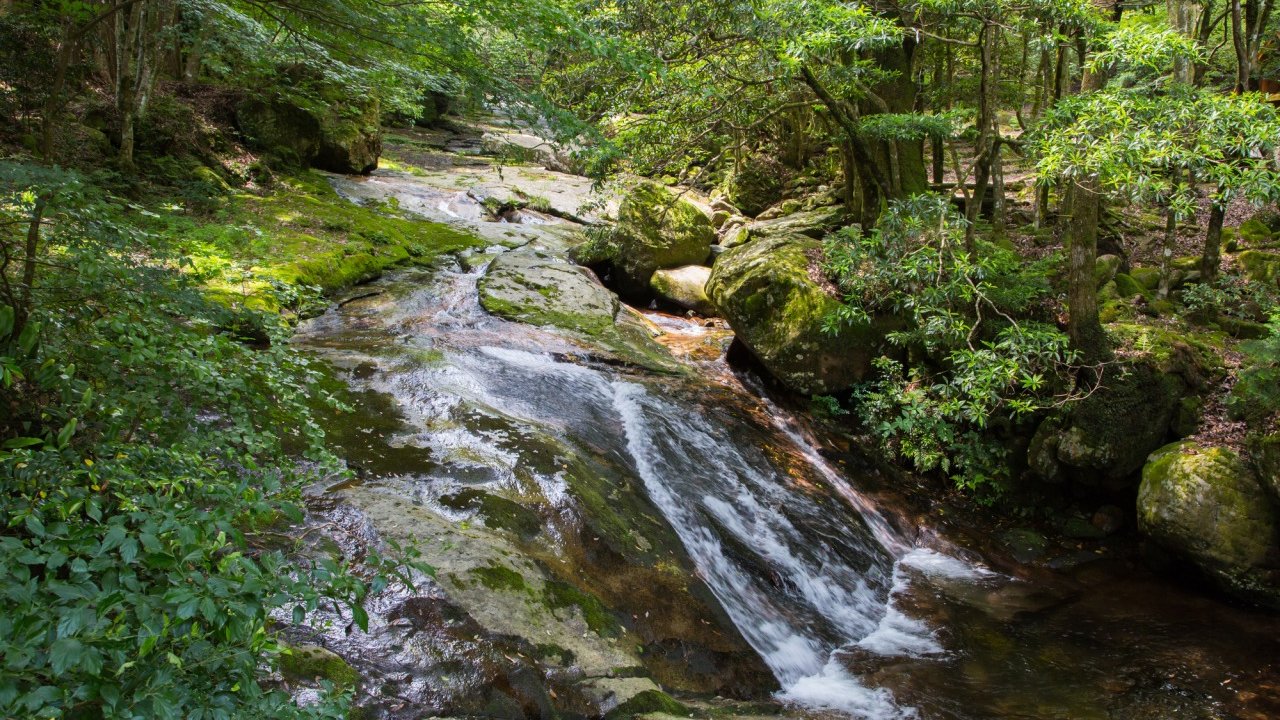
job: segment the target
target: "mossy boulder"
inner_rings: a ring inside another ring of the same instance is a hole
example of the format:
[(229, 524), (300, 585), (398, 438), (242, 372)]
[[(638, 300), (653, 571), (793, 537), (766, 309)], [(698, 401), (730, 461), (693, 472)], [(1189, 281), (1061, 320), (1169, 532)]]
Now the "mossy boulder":
[(1105, 254), (1097, 257), (1095, 263), (1095, 277), (1096, 285), (1100, 288), (1113, 280), (1116, 276), (1123, 262), (1122, 258), (1115, 255)]
[(1225, 589), (1248, 598), (1280, 603), (1280, 574), (1275, 570), (1279, 524), (1275, 509), (1250, 466), (1232, 449), (1187, 441), (1166, 446), (1153, 453), (1144, 467), (1137, 502), (1139, 527), (1146, 535), (1178, 555), (1191, 561)]
[(1110, 333), (1131, 359), (1124, 364), (1107, 367), (1098, 390), (1042, 422), (1028, 447), (1028, 463), (1033, 473), (1047, 481), (1072, 481), (1084, 485), (1117, 489), (1129, 486), (1150, 453), (1193, 427), (1194, 419), (1184, 401), (1222, 375), (1221, 365), (1210, 346), (1196, 338), (1173, 333), (1159, 327), (1119, 323), (1107, 326)]
[(1186, 383), (1177, 376), (1160, 373), (1143, 363), (1129, 369), (1127, 374), (1115, 372), (1104, 378), (1103, 386), (1088, 397), (1074, 404), (1062, 416), (1048, 419), (1038, 429), (1029, 448), (1029, 465), (1043, 479), (1054, 481), (1070, 479), (1085, 485), (1122, 486), (1141, 468), (1148, 454), (1168, 440), (1186, 389)]
[(648, 298), (650, 291), (650, 279), (657, 269), (703, 264), (710, 254), (710, 247), (716, 238), (710, 219), (701, 209), (683, 198), (679, 198), (662, 186), (649, 182), (642, 182), (633, 188), (621, 202), (615, 236), (614, 274), (620, 291), (631, 297)]
[(599, 283), (589, 269), (575, 265), (563, 254), (533, 248), (503, 253), (492, 261), (477, 284), (482, 307), (491, 314), (517, 322), (566, 330), (582, 339), (584, 343), (625, 362), (659, 372), (677, 373), (681, 367), (622, 306), (617, 297)]
[(767, 237), (727, 251), (718, 258), (707, 285), (708, 294), (741, 341), (771, 374), (798, 393), (819, 394), (843, 391), (862, 379), (871, 370), (871, 361), (883, 353), (886, 332), (895, 324), (885, 318), (869, 324), (846, 326), (833, 336), (825, 331), (828, 320), (841, 304), (834, 292), (822, 284), (818, 266), (821, 256), (821, 242), (801, 235)]
[(361, 679), (359, 673), (346, 661), (336, 653), (316, 645), (301, 645), (288, 648), (286, 652), (279, 657), (280, 669), (285, 678), (297, 682), (307, 682), (328, 681), (340, 690), (351, 689), (358, 685)]
[(1252, 281), (1280, 287), (1280, 254), (1255, 250), (1249, 250), (1239, 254), (1238, 259), (1240, 266), (1248, 278)]
[(781, 199), (790, 171), (782, 163), (771, 157), (761, 154), (754, 154), (748, 156), (738, 163), (729, 178), (726, 189), (728, 199), (745, 214), (754, 217)]
[(1158, 286), (1160, 274), (1158, 268), (1146, 267), (1136, 267), (1131, 269), (1128, 275), (1139, 285), (1144, 289), (1148, 291), (1155, 290)]
[(1242, 223), (1236, 232), (1239, 245), (1245, 248), (1263, 248), (1271, 246), (1273, 239), (1273, 230), (1261, 219), (1255, 217)]
[(820, 240), (831, 232), (843, 226), (847, 219), (842, 207), (822, 207), (814, 210), (799, 212), (768, 220), (759, 220), (749, 223), (746, 227), (751, 238), (792, 235), (803, 235)]
[(1129, 274), (1122, 273), (1118, 273), (1114, 279), (1115, 288), (1117, 296), (1121, 299), (1127, 299), (1146, 294), (1146, 288)]
[(382, 146), (380, 105), (376, 97), (352, 95), (349, 89), (327, 81), (314, 71), (302, 66), (289, 66), (280, 69), (280, 73), (291, 80), (301, 90), (298, 97), (247, 98), (234, 109), (237, 127), (250, 143), (259, 149), (278, 154), (297, 162), (333, 172), (348, 174), (366, 174), (376, 169)]
[(605, 716), (605, 720), (623, 720), (652, 713), (659, 713), (679, 717), (687, 717), (690, 713), (690, 709), (660, 690), (653, 689), (640, 692), (616, 707)]
[(707, 296), (705, 287), (712, 270), (706, 266), (690, 265), (677, 268), (656, 270), (652, 276), (650, 283), (652, 290), (658, 297), (707, 317), (716, 315), (716, 308)]

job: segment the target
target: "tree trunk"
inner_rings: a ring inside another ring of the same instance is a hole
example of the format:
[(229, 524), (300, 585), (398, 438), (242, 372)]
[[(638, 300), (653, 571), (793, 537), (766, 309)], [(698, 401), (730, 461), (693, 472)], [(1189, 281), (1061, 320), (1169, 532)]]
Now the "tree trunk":
[[(1098, 231), (1102, 213), (1103, 193), (1096, 177), (1068, 180), (1066, 200), (1070, 215), (1067, 232), (1069, 257), (1068, 266), (1068, 334), (1072, 344), (1086, 362), (1099, 362), (1111, 355), (1099, 318), (1095, 274)], [(1081, 92), (1092, 92), (1101, 88), (1107, 79), (1104, 74), (1085, 71), (1081, 81)]]
[(1200, 263), (1201, 278), (1202, 282), (1212, 282), (1218, 275), (1220, 268), (1221, 236), (1225, 213), (1225, 207), (1220, 203), (1215, 201), (1211, 205), (1207, 230)]
[(15, 320), (12, 336), (16, 338), (20, 336), (28, 321), (33, 307), (33, 293), (36, 281), (37, 259), (42, 225), (47, 204), (51, 197), (48, 192), (37, 196), (34, 204), (25, 242), (22, 278), (22, 284), (19, 290), (19, 301), (15, 309)]
[(1006, 232), (1006, 214), (1005, 191), (1002, 158), (1002, 149), (1004, 144), (998, 135), (992, 146), (992, 181), (993, 203), (992, 225), (995, 237), (1004, 239)]
[[(922, 140), (905, 141), (876, 141), (867, 143), (869, 158), (859, 160), (859, 175), (864, 178), (869, 174), (861, 166), (865, 159), (873, 164), (875, 173), (887, 179), (882, 197), (864, 197), (864, 212), (870, 210), (877, 212), (883, 202), (925, 192), (929, 189), (924, 160)], [(911, 80), (916, 42), (909, 33), (906, 40), (893, 47), (877, 52), (872, 56), (881, 70), (892, 75), (889, 79), (871, 88), (878, 101), (868, 99), (857, 102), (857, 112), (860, 117), (882, 113), (912, 113), (916, 111), (917, 88)]]
[(1069, 254), (1068, 277), (1068, 334), (1072, 344), (1086, 362), (1096, 362), (1107, 357), (1106, 339), (1099, 318), (1095, 272), (1097, 249), (1097, 237), (1101, 206), (1101, 195), (1095, 179), (1090, 178), (1079, 182), (1071, 182), (1066, 192), (1070, 218), (1066, 231)]
[(65, 87), (69, 68), (78, 44), (71, 34), (71, 27), (64, 23), (62, 28), (53, 79), (42, 113), (41, 128), (41, 157), (46, 162), (53, 162), (55, 138), (57, 125), (63, 113)]
[(1231, 35), (1237, 63), (1236, 86), (1234, 90), (1238, 93), (1243, 93), (1249, 90), (1252, 71), (1245, 30), (1240, 0), (1231, 0)]
[(980, 72), (977, 122), (979, 134), (975, 149), (974, 170), (974, 190), (972, 199), (966, 208), (967, 225), (965, 239), (966, 247), (971, 251), (977, 221), (980, 217), (992, 175), (994, 157), (998, 141), (996, 85), (999, 77), (999, 46), (1001, 38), (998, 24), (987, 21), (980, 32), (978, 41)]

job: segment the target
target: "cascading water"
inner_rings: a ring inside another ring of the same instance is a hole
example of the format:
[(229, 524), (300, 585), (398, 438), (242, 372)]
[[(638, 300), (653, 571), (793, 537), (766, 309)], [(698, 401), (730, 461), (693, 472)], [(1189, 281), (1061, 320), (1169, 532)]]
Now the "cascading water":
[[(896, 559), (910, 548), (865, 501), (853, 508), (820, 504), (824, 494), (812, 491), (825, 483), (851, 501), (859, 497), (786, 423), (760, 426), (758, 417), (783, 417), (778, 408), (764, 405), (752, 416), (726, 414), (704, 400), (701, 380), (650, 378), (556, 360), (555, 354), (564, 350), (553, 334), (512, 325), (486, 316), (474, 302), (475, 273), (444, 273), (431, 289), (418, 289), (399, 299), (385, 324), (403, 342), (429, 342), (449, 357), (443, 368), (379, 374), (378, 385), (396, 397), (415, 425), (428, 426), (463, 403), (486, 408), (520, 425), (549, 431), (579, 444), (608, 449), (625, 460), (677, 536), (701, 577), (741, 633), (777, 677), (785, 701), (876, 719), (910, 717), (913, 711), (896, 707), (889, 691), (865, 687), (839, 662), (839, 651), (872, 637), (866, 649), (893, 655), (939, 652), (927, 627), (894, 611), (890, 597), (906, 581)], [(455, 423), (408, 440), (424, 446), (459, 448), (509, 468), (514, 461), (493, 439)], [(764, 443), (780, 445), (798, 461), (785, 468), (761, 450)], [(340, 327), (321, 328), (329, 319), (309, 328), (310, 343), (321, 346)], [(761, 402), (741, 388), (719, 388), (742, 402)], [(369, 333), (359, 322), (345, 331)]]
[[(498, 570), (490, 582), (541, 576), (566, 548), (578, 554), (573, 573), (612, 573), (613, 566), (589, 564), (598, 537), (578, 538), (558, 522), (564, 516), (609, 511), (587, 503), (571, 473), (598, 470), (598, 503), (627, 502), (633, 485), (649, 503), (627, 510), (641, 524), (656, 507), (665, 531), (647, 525), (619, 542), (639, 546), (665, 532), (683, 573), (691, 566), (720, 610), (695, 617), (714, 627), (734, 626), (740, 638), (727, 646), (679, 640), (677, 658), (696, 645), (734, 668), (725, 683), (752, 697), (766, 683), (748, 645), (777, 680), (779, 699), (806, 709), (795, 715), (826, 718), (830, 713), (867, 720), (1008, 718), (1108, 720), (1118, 717), (1226, 717), (1217, 710), (1244, 681), (1220, 682), (1233, 668), (1262, 666), (1277, 656), (1271, 634), (1239, 628), (1269, 627), (1255, 615), (1234, 615), (1205, 629), (1182, 622), (1203, 610), (1198, 603), (1121, 567), (1100, 573), (1082, 559), (1081, 583), (1108, 577), (1108, 592), (1048, 589), (991, 572), (924, 528), (907, 530), (816, 449), (820, 445), (805, 424), (770, 402), (762, 389), (728, 373), (722, 361), (702, 365), (689, 377), (663, 377), (596, 362), (590, 344), (561, 332), (498, 320), (482, 311), (477, 300), (477, 271), (408, 272), (379, 282), (361, 299), (313, 320), (300, 334), (301, 342), (350, 370), (351, 383), (390, 398), (407, 428), (353, 436), (344, 446), (355, 457), (371, 444), (393, 449), (379, 455), (361, 503), (378, 494), (391, 497), (393, 509), (381, 516), (392, 530), (404, 506), (423, 506), (431, 516), (423, 538), (465, 541), (475, 508), (444, 502), (451, 497), (512, 497), (536, 512), (543, 527), (514, 526), (556, 546), (521, 576), (510, 558), (524, 550), (482, 538), (461, 573)], [(458, 658), (427, 650), (405, 656), (399, 636), (386, 642), (400, 672), (422, 688), (448, 687)], [(495, 241), (488, 254), (543, 237), (538, 229), (493, 224), (467, 228)], [(440, 192), (408, 178), (387, 179), (432, 210)], [(675, 555), (656, 553), (629, 560), (616, 544), (599, 556), (613, 562), (648, 564), (650, 572)], [(605, 655), (644, 632), (641, 616), (632, 631), (585, 648)], [(662, 328), (699, 345), (701, 328), (667, 317)], [(413, 675), (404, 668), (438, 655), (447, 675)], [(602, 660), (605, 676), (621, 662), (642, 662), (639, 654)], [(334, 181), (351, 197), (362, 197), (360, 180)], [(1268, 674), (1260, 670), (1251, 697), (1265, 697)], [(745, 681), (732, 674), (744, 666), (724, 657), (750, 658)], [(455, 222), (459, 213), (445, 207), (433, 216)], [(609, 578), (596, 576), (581, 585), (600, 590)], [(470, 647), (476, 637), (467, 625), (458, 644)], [(437, 181), (455, 200), (459, 192), (446, 177)], [(669, 652), (659, 637), (642, 651)], [(522, 598), (539, 594), (518, 584), (509, 587)], [(624, 613), (648, 616), (643, 607), (630, 606)], [(476, 588), (467, 575), (454, 589)], [(388, 617), (387, 629), (405, 620)], [(514, 646), (499, 658), (510, 662)]]

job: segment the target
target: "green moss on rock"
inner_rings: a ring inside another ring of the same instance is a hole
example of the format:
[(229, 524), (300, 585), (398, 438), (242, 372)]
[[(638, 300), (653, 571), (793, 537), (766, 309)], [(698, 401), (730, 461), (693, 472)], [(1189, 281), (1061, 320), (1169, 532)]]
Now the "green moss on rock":
[(481, 567), (470, 570), (470, 574), (482, 585), (491, 590), (533, 595), (533, 591), (529, 587), (521, 574), (509, 568), (499, 565), (493, 565), (486, 567)]
[(313, 682), (319, 680), (329, 681), (339, 690), (354, 688), (361, 680), (359, 673), (339, 655), (322, 647), (314, 645), (301, 645), (288, 648), (286, 652), (279, 657), (280, 669), (286, 679), (303, 682)]
[(553, 609), (577, 607), (588, 627), (594, 632), (604, 637), (618, 637), (621, 633), (621, 627), (613, 615), (600, 599), (594, 595), (583, 591), (572, 585), (560, 581), (550, 580), (543, 586), (547, 605)]
[(885, 335), (893, 323), (887, 319), (868, 324), (842, 327), (834, 336), (825, 332), (826, 323), (840, 305), (839, 299), (814, 278), (821, 276), (812, 270), (821, 252), (821, 243), (808, 237), (794, 235), (763, 238), (725, 252), (718, 258), (707, 285), (708, 294), (741, 341), (772, 374), (794, 390), (806, 394), (824, 394), (845, 390), (868, 374), (873, 359), (883, 353)]
[(690, 709), (670, 696), (658, 690), (647, 690), (632, 697), (615, 708), (605, 715), (605, 720), (623, 720), (651, 713), (660, 713), (673, 716), (688, 717), (690, 713)]
[(712, 271), (708, 267), (692, 265), (668, 269), (659, 269), (653, 273), (650, 283), (652, 289), (658, 297), (707, 317), (716, 315), (716, 308), (707, 295), (705, 287)]
[(1238, 259), (1240, 266), (1248, 278), (1255, 282), (1268, 284), (1274, 286), (1280, 286), (1280, 254), (1254, 250), (1249, 250), (1239, 254)]
[(528, 539), (536, 536), (541, 532), (543, 527), (541, 518), (532, 510), (516, 502), (477, 489), (471, 488), (440, 498), (440, 504), (456, 510), (476, 510), (487, 527), (507, 530), (522, 538)]
[(1131, 269), (1128, 275), (1143, 288), (1148, 291), (1155, 290), (1158, 286), (1160, 274), (1158, 268), (1144, 267), (1136, 267)]
[(1123, 261), (1119, 256), (1107, 254), (1098, 256), (1095, 262), (1095, 278), (1096, 286), (1100, 288), (1113, 280), (1117, 274)]
[(589, 343), (627, 363), (662, 373), (678, 373), (684, 370), (622, 306), (617, 297), (597, 281), (588, 269), (573, 265), (566, 256), (537, 250), (525, 249), (506, 253), (494, 259), (478, 283), (481, 305), (488, 312), (505, 319), (534, 325), (555, 327), (577, 334)]
[(1280, 601), (1280, 589), (1272, 572), (1266, 569), (1269, 557), (1277, 551), (1277, 533), (1280, 528), (1274, 508), (1250, 467), (1231, 448), (1202, 445), (1191, 440), (1162, 447), (1151, 455), (1143, 470), (1137, 505), (1139, 527), (1146, 535), (1197, 565), (1225, 589), (1246, 597)]
[(616, 279), (621, 292), (634, 297), (648, 297), (650, 278), (657, 269), (701, 264), (709, 257), (711, 244), (715, 241), (715, 232), (710, 220), (698, 207), (654, 183), (642, 182), (630, 190), (620, 205), (615, 235), (616, 255), (613, 259)]
[(1273, 233), (1270, 227), (1259, 218), (1251, 218), (1240, 225), (1237, 232), (1240, 244), (1246, 248), (1263, 248), (1269, 246), (1273, 238)]
[(1114, 279), (1117, 296), (1122, 299), (1128, 299), (1137, 296), (1146, 294), (1146, 288), (1129, 274), (1119, 273)]

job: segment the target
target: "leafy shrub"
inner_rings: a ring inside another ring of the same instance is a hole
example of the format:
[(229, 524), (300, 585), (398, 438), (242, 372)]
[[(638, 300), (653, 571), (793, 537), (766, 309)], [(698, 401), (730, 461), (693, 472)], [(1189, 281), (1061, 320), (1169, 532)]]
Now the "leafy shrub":
[(1268, 418), (1280, 412), (1280, 310), (1272, 314), (1268, 323), (1269, 334), (1263, 338), (1241, 344), (1240, 350), (1246, 356), (1246, 361), (1227, 400), (1227, 407), (1232, 416), (1260, 425)]
[(1187, 309), (1194, 313), (1210, 317), (1225, 316), (1241, 320), (1254, 321), (1265, 319), (1268, 310), (1280, 304), (1280, 299), (1274, 288), (1262, 283), (1251, 282), (1240, 274), (1228, 273), (1221, 275), (1210, 283), (1192, 283), (1182, 289), (1181, 298)]
[[(345, 699), (334, 693), (312, 708), (296, 708), (287, 694), (263, 685), (260, 674), (281, 652), (270, 619), (301, 621), (321, 603), (346, 605), (356, 625), (367, 623), (361, 602), (368, 588), (333, 558), (300, 559), (268, 547), (260, 532), (269, 524), (276, 530), (302, 519), (297, 487), (337, 468), (308, 409), (312, 398), (326, 398), (317, 385), (318, 371), (287, 345), (280, 319), (259, 314), (248, 320), (268, 333), (270, 346), (254, 350), (219, 330), (246, 316), (207, 301), (174, 255), (120, 220), (126, 211), (71, 174), (2, 165), (0, 207), (7, 257), (16, 257), (37, 197), (47, 199), (49, 209), (39, 258), (43, 269), (23, 312), (0, 302), (0, 380), (6, 412), (0, 413), (0, 575), (0, 717), (202, 718), (343, 716)], [(373, 558), (374, 587), (409, 578), (394, 566)]]
[(865, 236), (852, 227), (827, 239), (828, 268), (844, 294), (845, 303), (829, 321), (832, 331), (842, 323), (866, 322), (873, 313), (893, 313), (909, 319), (906, 329), (891, 334), (888, 340), (922, 358), (911, 367), (885, 356), (876, 361), (879, 376), (855, 392), (856, 413), (885, 447), (924, 471), (942, 471), (963, 487), (996, 493), (1010, 480), (1005, 449), (988, 429), (1026, 417), (1061, 401), (1060, 394), (1070, 387), (1074, 355), (1064, 334), (1051, 325), (1015, 318), (1046, 299), (1050, 291), (1043, 268), (1024, 265), (1014, 252), (980, 240), (966, 247), (964, 222), (945, 197), (924, 194), (891, 205), (873, 231)]
[(754, 216), (781, 199), (786, 182), (791, 173), (781, 162), (765, 154), (757, 153), (748, 156), (739, 163), (730, 177), (727, 189), (727, 194), (730, 201), (747, 215)]

